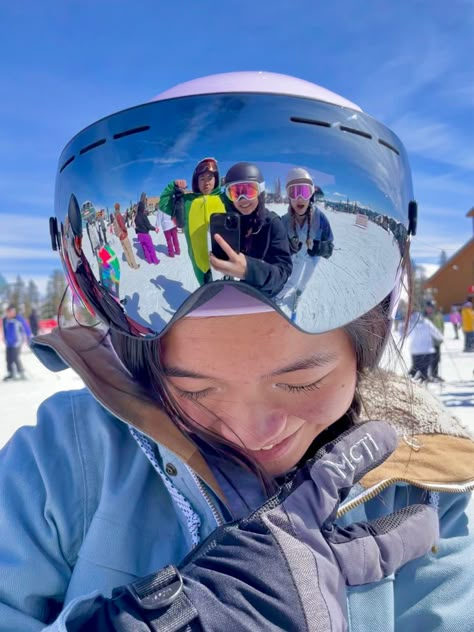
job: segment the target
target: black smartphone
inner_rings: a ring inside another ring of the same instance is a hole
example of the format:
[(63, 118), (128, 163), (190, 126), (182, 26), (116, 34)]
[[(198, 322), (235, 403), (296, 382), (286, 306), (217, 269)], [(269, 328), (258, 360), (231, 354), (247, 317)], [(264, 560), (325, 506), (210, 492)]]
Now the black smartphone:
[(236, 253), (240, 253), (240, 216), (235, 213), (213, 213), (210, 217), (210, 228), (212, 252), (214, 256), (222, 260), (229, 260), (228, 256), (218, 244), (214, 238), (216, 233), (222, 237)]

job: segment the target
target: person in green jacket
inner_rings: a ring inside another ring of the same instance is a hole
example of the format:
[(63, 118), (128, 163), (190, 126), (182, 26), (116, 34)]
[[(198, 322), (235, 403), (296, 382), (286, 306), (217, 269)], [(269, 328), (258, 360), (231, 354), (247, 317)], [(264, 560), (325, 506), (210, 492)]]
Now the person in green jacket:
[(183, 216), (178, 226), (182, 223), (193, 268), (199, 284), (203, 285), (211, 280), (211, 274), (209, 260), (208, 231), (211, 213), (225, 213), (226, 209), (220, 195), (220, 181), (217, 161), (213, 158), (204, 158), (195, 167), (192, 178), (192, 192), (185, 192), (187, 185), (186, 180), (179, 179), (169, 183), (161, 194), (159, 207), (161, 211), (173, 217), (179, 218), (178, 205), (183, 205)]

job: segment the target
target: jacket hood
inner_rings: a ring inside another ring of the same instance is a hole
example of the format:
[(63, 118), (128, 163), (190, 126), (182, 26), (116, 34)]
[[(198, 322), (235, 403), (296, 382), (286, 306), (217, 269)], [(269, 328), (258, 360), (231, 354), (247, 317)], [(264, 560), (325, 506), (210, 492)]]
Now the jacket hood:
[[(471, 430), (448, 412), (438, 400), (424, 387), (391, 373), (363, 375), (358, 386), (363, 404), (359, 423), (373, 419), (387, 420), (394, 425), (401, 438), (399, 446), (389, 459), (366, 475), (360, 483), (367, 488), (399, 481), (438, 491), (467, 491), (474, 488), (474, 436)], [(136, 428), (161, 445), (172, 451), (196, 472), (221, 499), (225, 500), (209, 467), (195, 444), (179, 430), (169, 417), (132, 377), (117, 356), (105, 331), (77, 326), (65, 329), (56, 329), (52, 333), (34, 338), (31, 344), (32, 351), (48, 369), (58, 371), (70, 367), (78, 374), (97, 401), (118, 418)]]

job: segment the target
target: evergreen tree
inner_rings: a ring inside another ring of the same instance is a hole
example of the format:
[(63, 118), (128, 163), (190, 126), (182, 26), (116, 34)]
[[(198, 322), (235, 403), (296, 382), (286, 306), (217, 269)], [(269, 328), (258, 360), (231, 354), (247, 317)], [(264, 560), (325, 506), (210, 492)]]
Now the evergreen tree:
[(424, 285), (427, 278), (423, 266), (417, 265), (412, 259), (411, 263), (412, 273), (412, 287), (413, 291), (412, 300), (412, 311), (423, 311), (425, 303), (425, 294)]
[(59, 308), (61, 302), (67, 285), (63, 272), (60, 270), (54, 270), (48, 281), (45, 298), (41, 308), (41, 317), (47, 319), (57, 317)]
[(19, 312), (24, 310), (26, 295), (26, 288), (25, 283), (20, 275), (18, 275), (15, 282), (9, 288), (8, 295), (8, 302), (14, 305)]
[(41, 301), (40, 293), (37, 284), (32, 280), (30, 280), (27, 287), (25, 295), (25, 316), (29, 317), (32, 309), (39, 306)]
[(274, 196), (275, 202), (279, 203), (282, 201), (281, 190), (281, 182), (279, 177), (277, 177), (275, 182), (274, 189)]
[(7, 281), (4, 276), (0, 273), (0, 311), (2, 310), (3, 306), (3, 305), (7, 303), (8, 289), (9, 285)]
[(445, 250), (442, 250), (440, 254), (439, 263), (440, 267), (443, 267), (446, 263), (448, 259), (447, 254)]

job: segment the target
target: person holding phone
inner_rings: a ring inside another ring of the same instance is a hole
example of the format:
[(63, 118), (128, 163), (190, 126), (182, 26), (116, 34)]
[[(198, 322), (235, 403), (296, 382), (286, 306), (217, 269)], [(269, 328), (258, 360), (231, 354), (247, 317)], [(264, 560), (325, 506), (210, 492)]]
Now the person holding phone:
[[(138, 292), (148, 292), (155, 313), (140, 312), (141, 331), (131, 327), (137, 312), (128, 302), (122, 306), (88, 269), (77, 279), (88, 258), (82, 249), (83, 228), (75, 189), (90, 197), (93, 185), (79, 149), (104, 134), (147, 123), (152, 134), (188, 139), (190, 129), (209, 146), (208, 130), (194, 122), (219, 119), (218, 137), (233, 140), (232, 151), (296, 163), (301, 154), (316, 167), (329, 139), (343, 191), (353, 186), (353, 165), (364, 165), (364, 187), (372, 199), (384, 199), (385, 186), (398, 193), (389, 212), (408, 228), (408, 201), (412, 199), (410, 171), (404, 147), (394, 134), (342, 97), (297, 78), (254, 72), (198, 79), (153, 102), (114, 114), (86, 128), (67, 145), (59, 161), (52, 234), (75, 297), (81, 289), (101, 326), (61, 327), (33, 341), (32, 349), (53, 372), (71, 366), (82, 378), (87, 388), (54, 394), (39, 407), (37, 425), (21, 427), (0, 453), (0, 632), (158, 632), (305, 632), (440, 631), (469, 630), (474, 619), (472, 523), (469, 516), (470, 491), (474, 488), (474, 445), (470, 430), (457, 421), (428, 390), (380, 368), (380, 358), (391, 337), (392, 324), (408, 259), (397, 249), (376, 248), (378, 236), (367, 230), (363, 249), (342, 252), (337, 266), (330, 266), (323, 305), (316, 304), (296, 327), (268, 294), (248, 283), (220, 280), (177, 295), (173, 303), (143, 275), (129, 271)], [(99, 144), (96, 176), (112, 200), (116, 194), (109, 167), (133, 163), (134, 182), (149, 183), (149, 167), (142, 159), (143, 138), (131, 133), (116, 144)], [(340, 122), (378, 130), (374, 141), (344, 132), (336, 127), (295, 124), (288, 115)], [(238, 126), (230, 106), (238, 99), (255, 113)], [(167, 281), (179, 279), (189, 268), (182, 255), (170, 264)], [(235, 200), (252, 198), (250, 172), (239, 189), (227, 191)], [(353, 302), (353, 268), (357, 262), (363, 273)], [(162, 152), (151, 142), (157, 166), (168, 155), (165, 141)], [(388, 178), (370, 178), (374, 167), (384, 170)], [(340, 230), (348, 237), (355, 228), (347, 222)], [(395, 152), (377, 141), (389, 137)]]
[(265, 207), (265, 182), (260, 169), (254, 164), (242, 162), (234, 165), (227, 172), (224, 181), (224, 199), (228, 213), (236, 213), (239, 219), (240, 231), (240, 252), (237, 252), (227, 244), (220, 234), (216, 234), (214, 238), (218, 245), (226, 254), (227, 260), (218, 259), (211, 251), (210, 258), (211, 267), (224, 274), (244, 281), (272, 298), (281, 290), (292, 271), (292, 262), (285, 230), (279, 217)]
[[(200, 285), (209, 281), (211, 277), (208, 253), (208, 235), (210, 216), (217, 213), (225, 213), (225, 208), (220, 196), (220, 181), (217, 161), (212, 156), (199, 161), (194, 170), (192, 177), (192, 191), (186, 192), (187, 182), (183, 179), (178, 179), (168, 184), (160, 196), (159, 208), (164, 213), (179, 220), (178, 226), (183, 228), (194, 272)], [(183, 207), (184, 202), (183, 218), (176, 216), (176, 209)]]

